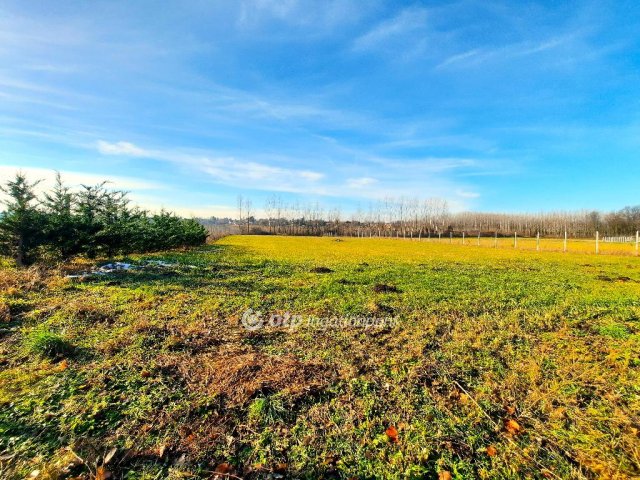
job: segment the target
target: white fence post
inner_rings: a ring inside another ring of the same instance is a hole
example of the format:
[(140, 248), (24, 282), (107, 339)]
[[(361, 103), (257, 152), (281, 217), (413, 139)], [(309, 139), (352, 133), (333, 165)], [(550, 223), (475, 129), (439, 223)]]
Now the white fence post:
[(540, 251), (540, 234), (541, 233), (537, 232), (536, 241), (536, 251)]
[(478, 246), (480, 246), (480, 236), (481, 234), (479, 230), (478, 235)]
[(564, 239), (563, 250), (566, 254), (567, 250), (567, 231), (565, 228), (564, 235)]
[(596, 251), (596, 255), (599, 254), (599, 233), (600, 232), (596, 231), (596, 243), (595, 247)]
[(636, 235), (635, 250), (636, 256), (639, 255), (640, 234), (640, 231), (636, 231)]
[(517, 248), (517, 232), (514, 232), (514, 248)]
[(450, 244), (452, 243), (452, 239), (453, 233), (451, 230), (450, 235)]

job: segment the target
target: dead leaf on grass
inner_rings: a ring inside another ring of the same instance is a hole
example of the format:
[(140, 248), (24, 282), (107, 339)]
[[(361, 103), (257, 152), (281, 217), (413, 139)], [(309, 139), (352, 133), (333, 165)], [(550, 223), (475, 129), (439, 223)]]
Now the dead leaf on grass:
[(398, 432), (395, 426), (391, 425), (386, 429), (385, 433), (391, 443), (398, 443)]
[(513, 435), (516, 435), (522, 432), (522, 428), (519, 423), (515, 420), (514, 419), (510, 419), (506, 421), (505, 422), (504, 427), (507, 432)]
[(215, 470), (215, 473), (222, 474), (226, 474), (231, 473), (233, 469), (231, 465), (229, 463), (225, 462), (218, 465)]
[(112, 473), (103, 466), (101, 466), (97, 468), (95, 478), (97, 480), (108, 480), (112, 478)]

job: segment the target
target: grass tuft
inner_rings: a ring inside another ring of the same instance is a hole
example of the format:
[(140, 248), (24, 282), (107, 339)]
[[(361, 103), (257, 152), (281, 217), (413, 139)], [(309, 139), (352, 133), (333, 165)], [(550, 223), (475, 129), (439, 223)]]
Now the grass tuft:
[(74, 346), (67, 341), (63, 336), (52, 331), (45, 327), (39, 327), (29, 333), (26, 340), (27, 347), (31, 353), (43, 357), (54, 359), (71, 355), (74, 351)]

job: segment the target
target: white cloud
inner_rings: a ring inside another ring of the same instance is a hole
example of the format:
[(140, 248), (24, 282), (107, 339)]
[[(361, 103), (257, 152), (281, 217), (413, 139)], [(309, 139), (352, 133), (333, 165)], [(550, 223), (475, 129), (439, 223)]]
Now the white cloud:
[(97, 145), (98, 151), (107, 155), (136, 156), (169, 162), (196, 172), (207, 174), (213, 181), (240, 188), (301, 193), (322, 193), (324, 189), (317, 184), (325, 177), (324, 173), (303, 169), (295, 169), (267, 164), (250, 159), (237, 158), (232, 156), (221, 156), (215, 157), (205, 154), (186, 153), (170, 150), (148, 150), (135, 145), (129, 142), (121, 141), (114, 143), (99, 141)]
[(274, 20), (283, 23), (292, 28), (304, 28), (307, 35), (331, 33), (336, 27), (357, 22), (369, 9), (372, 5), (356, 0), (324, 0), (320, 2), (313, 0), (242, 0), (236, 25), (242, 29), (249, 29), (268, 24)]
[(575, 40), (578, 34), (568, 34), (570, 35), (559, 36), (536, 42), (532, 41), (528, 41), (505, 45), (493, 48), (476, 48), (460, 53), (452, 55), (440, 62), (435, 68), (438, 70), (455, 67), (465, 68), (478, 66), (491, 61), (503, 61), (536, 54), (566, 46)]
[(106, 141), (100, 140), (97, 143), (97, 148), (100, 153), (107, 155), (118, 155), (140, 157), (149, 157), (151, 153), (129, 142), (122, 141), (114, 143), (110, 143)]
[[(74, 191), (84, 185), (95, 185), (104, 181), (108, 182), (107, 187), (119, 190), (130, 191), (142, 191), (161, 190), (167, 188), (164, 185), (132, 177), (115, 175), (106, 175), (74, 171), (62, 170), (60, 172), (63, 182)], [(29, 167), (10, 165), (0, 165), (0, 178), (6, 179), (10, 179), (18, 172), (25, 174), (30, 182), (40, 181), (36, 188), (36, 193), (40, 195), (44, 192), (49, 190), (54, 186), (55, 180), (55, 171), (51, 169), (35, 167)], [(0, 200), (5, 197), (0, 191)]]
[[(361, 152), (360, 157), (377, 166), (384, 174), (382, 178), (375, 178), (365, 175), (357, 175), (361, 172), (351, 167), (337, 170), (328, 176), (321, 172), (272, 164), (253, 158), (244, 158), (233, 156), (212, 156), (207, 152), (149, 149), (124, 141), (109, 144), (109, 155), (128, 155), (133, 151), (152, 159), (171, 163), (191, 174), (206, 175), (212, 182), (235, 188), (239, 191), (266, 191), (348, 198), (379, 199), (385, 196), (438, 196), (459, 203), (464, 199), (476, 198), (466, 185), (453, 182), (445, 177), (448, 172), (468, 169), (481, 170), (482, 166), (478, 160), (470, 158), (442, 157), (431, 157), (415, 160), (368, 157)], [(166, 208), (183, 212), (189, 211), (190, 207), (167, 205)], [(159, 198), (146, 204), (162, 204), (164, 198)], [(279, 163), (291, 163), (292, 159), (280, 158)], [(201, 209), (196, 206), (190, 210), (196, 211)]]
[(358, 178), (352, 178), (347, 180), (348, 187), (353, 188), (357, 188), (355, 189), (366, 187), (378, 182), (375, 178), (367, 177), (360, 177)]
[(399, 14), (392, 18), (382, 22), (355, 40), (353, 44), (353, 50), (358, 51), (371, 49), (378, 46), (383, 42), (388, 41), (393, 38), (408, 35), (425, 26), (427, 18), (427, 10), (423, 8), (413, 7), (403, 9)]
[(324, 178), (325, 176), (324, 174), (317, 172), (309, 171), (305, 171), (301, 170), (303, 171), (298, 171), (298, 174), (303, 178), (310, 181), (316, 182)]
[(468, 198), (470, 199), (475, 198), (479, 198), (480, 194), (476, 192), (461, 190), (459, 189), (455, 191), (456, 195), (463, 198)]

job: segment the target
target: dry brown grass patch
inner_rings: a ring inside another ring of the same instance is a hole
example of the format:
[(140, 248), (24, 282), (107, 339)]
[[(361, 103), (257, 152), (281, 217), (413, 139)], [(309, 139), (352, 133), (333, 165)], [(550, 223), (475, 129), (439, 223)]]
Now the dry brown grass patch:
[(0, 323), (7, 322), (11, 320), (10, 310), (8, 305), (4, 302), (0, 300)]
[(34, 266), (27, 269), (17, 270), (19, 269), (0, 269), (0, 292), (8, 294), (15, 294), (21, 292), (25, 292), (39, 290), (47, 286), (46, 282), (49, 275), (46, 269)]
[(176, 366), (190, 388), (201, 393), (224, 396), (230, 406), (239, 406), (245, 404), (259, 393), (273, 393), (277, 392), (296, 397), (325, 388), (335, 376), (335, 371), (325, 364), (317, 362), (305, 362), (291, 355), (277, 356), (260, 353), (230, 353), (225, 355), (203, 354), (187, 360), (182, 359)]

